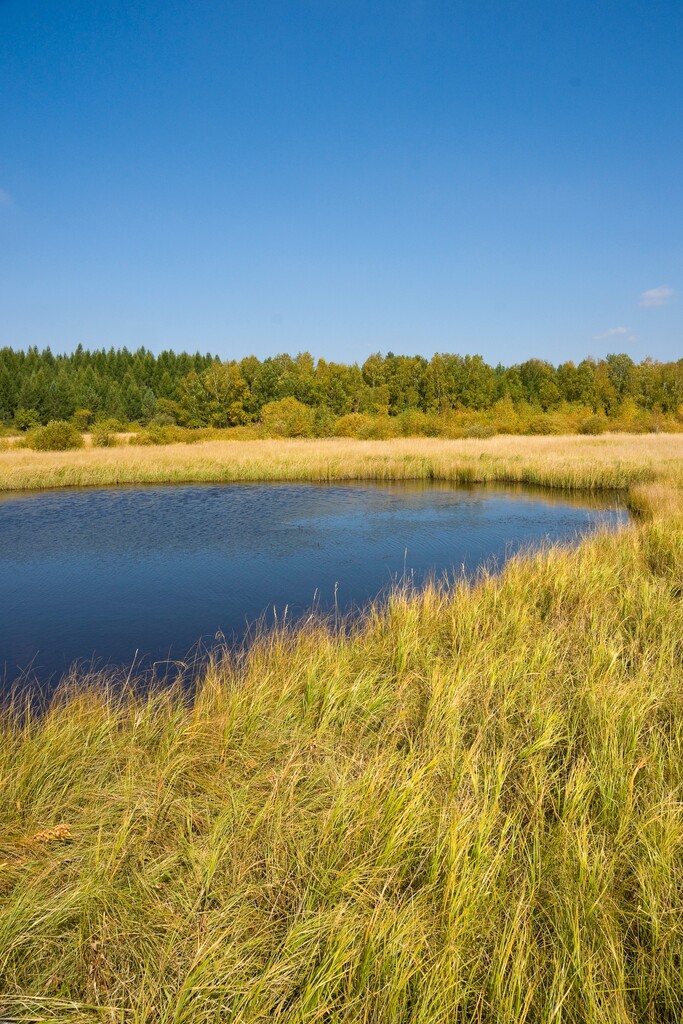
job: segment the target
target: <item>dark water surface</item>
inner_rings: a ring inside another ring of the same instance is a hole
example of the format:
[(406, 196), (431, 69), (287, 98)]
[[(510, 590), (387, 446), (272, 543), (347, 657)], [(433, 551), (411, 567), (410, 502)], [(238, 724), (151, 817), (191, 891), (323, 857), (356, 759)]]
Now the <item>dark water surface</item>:
[(217, 637), (238, 638), (261, 615), (295, 618), (315, 604), (327, 612), (337, 606), (340, 613), (364, 604), (405, 573), (418, 584), (430, 575), (473, 570), (495, 558), (499, 563), (521, 547), (551, 541), (570, 541), (599, 524), (617, 525), (626, 518), (612, 500), (557, 496), (522, 491), (430, 485), (353, 485), (216, 485), (56, 491), (5, 495), (0, 499), (0, 672), (9, 683), (26, 670), (42, 681), (61, 675), (75, 660), (115, 665), (130, 663), (135, 655), (145, 663), (184, 658), (200, 639), (209, 644)]

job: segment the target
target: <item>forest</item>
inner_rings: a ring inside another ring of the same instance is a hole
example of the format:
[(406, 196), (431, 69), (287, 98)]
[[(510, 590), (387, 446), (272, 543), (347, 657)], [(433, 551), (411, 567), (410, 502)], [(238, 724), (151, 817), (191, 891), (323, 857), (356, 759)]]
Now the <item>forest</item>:
[(510, 366), (491, 366), (479, 355), (436, 354), (432, 357), (372, 354), (362, 363), (329, 362), (305, 352), (294, 357), (284, 354), (261, 360), (254, 356), (224, 361), (213, 355), (119, 349), (88, 351), (79, 345), (71, 354), (53, 354), (49, 348), (0, 349), (0, 423), (24, 430), (54, 420), (76, 420), (83, 428), (106, 418), (143, 424), (154, 422), (193, 427), (228, 427), (258, 422), (269, 404), (292, 399), (323, 417), (337, 418), (355, 414), (389, 417), (410, 413), (445, 414), (455, 410), (487, 411), (501, 403), (549, 413), (574, 406), (603, 417), (658, 413), (673, 418), (683, 416), (683, 360), (662, 363), (648, 358), (637, 364), (626, 353), (555, 365), (537, 358)]

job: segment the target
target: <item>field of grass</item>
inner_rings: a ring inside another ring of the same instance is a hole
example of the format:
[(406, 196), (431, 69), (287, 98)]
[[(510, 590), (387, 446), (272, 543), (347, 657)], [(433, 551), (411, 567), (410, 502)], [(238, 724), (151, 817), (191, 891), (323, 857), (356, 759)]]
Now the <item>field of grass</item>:
[(457, 482), (522, 482), (567, 489), (626, 488), (635, 484), (659, 480), (683, 482), (683, 434), (634, 435), (614, 434), (595, 438), (580, 436), (553, 437), (503, 436), (483, 440), (399, 439), (384, 441), (365, 441), (341, 439), (301, 440), (214, 441), (166, 446), (94, 448), (63, 452), (38, 452), (16, 448), (0, 451), (0, 490), (170, 482), (207, 482), (288, 480), (311, 481), (346, 480), (441, 480)]
[[(510, 561), (501, 574), (443, 589), (399, 593), (344, 634), (314, 620), (298, 631), (267, 633), (238, 655), (220, 651), (187, 689), (107, 687), (102, 679), (72, 679), (45, 715), (35, 715), (17, 698), (0, 722), (0, 1017), (36, 1021), (202, 1024), (286, 1022), (290, 1024), (670, 1024), (683, 1020), (683, 485), (679, 438), (629, 437), (436, 442), (292, 442), (172, 451), (96, 452), (34, 457), (17, 467), (2, 461), (3, 487), (22, 476), (36, 486), (93, 481), (92, 472), (140, 471), (139, 479), (200, 479), (214, 467), (214, 479), (417, 477), (526, 480), (574, 487), (627, 486), (638, 520), (616, 534), (598, 534), (572, 550), (555, 549)], [(55, 467), (82, 474), (81, 481), (61, 479)]]

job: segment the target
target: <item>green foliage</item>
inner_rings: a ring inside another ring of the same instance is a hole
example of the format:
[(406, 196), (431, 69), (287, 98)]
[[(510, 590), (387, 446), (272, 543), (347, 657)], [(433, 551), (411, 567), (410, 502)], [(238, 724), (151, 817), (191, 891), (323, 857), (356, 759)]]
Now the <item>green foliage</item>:
[(23, 432), (34, 428), (40, 425), (38, 413), (35, 409), (26, 409), (21, 407), (16, 410), (14, 417), (14, 426), (19, 430)]
[(149, 427), (173, 427), (178, 425), (174, 416), (168, 413), (162, 412), (156, 414), (150, 422)]
[(129, 424), (119, 419), (111, 417), (101, 419), (96, 422), (95, 427), (103, 428), (114, 433), (123, 433), (128, 431), (130, 427)]
[(330, 437), (334, 435), (337, 420), (334, 414), (327, 406), (316, 406), (314, 412), (312, 431), (313, 437)]
[[(637, 432), (683, 428), (683, 359), (665, 364), (646, 359), (638, 365), (626, 354), (614, 354), (598, 361), (566, 362), (557, 367), (535, 358), (511, 367), (489, 366), (481, 356), (437, 353), (431, 357), (372, 353), (361, 366), (317, 360), (309, 353), (223, 361), (211, 355), (163, 352), (156, 356), (145, 349), (85, 351), (80, 345), (71, 355), (54, 355), (49, 351), (0, 349), (0, 423), (9, 424), (34, 409), (38, 423), (71, 419), (82, 429), (110, 417), (140, 424), (179, 425), (191, 428), (238, 427), (262, 421), (264, 407), (290, 399), (318, 413), (307, 431), (317, 437), (338, 430), (332, 420), (358, 414), (381, 418), (381, 423), (361, 428), (370, 436), (462, 436), (467, 421), (444, 421), (452, 413), (477, 413), (481, 423), (494, 423), (498, 433), (523, 433), (529, 429), (556, 432), (552, 425), (560, 423), (563, 431), (576, 431), (581, 420), (591, 415), (605, 415), (621, 429)], [(549, 426), (543, 416), (562, 416)], [(400, 422), (387, 428), (386, 417)], [(340, 430), (353, 429), (345, 419)]]
[(248, 386), (242, 376), (239, 367), (234, 363), (229, 364), (216, 361), (201, 375), (193, 371), (179, 383), (179, 419), (185, 426), (198, 426), (207, 425), (219, 427), (243, 425), (249, 418), (244, 405), (249, 393)]
[(39, 451), (62, 451), (80, 448), (84, 446), (83, 436), (73, 424), (66, 421), (54, 420), (44, 426), (35, 428), (29, 431), (25, 440), (26, 447)]
[(166, 426), (174, 423), (178, 423), (182, 414), (181, 405), (177, 402), (165, 397), (161, 397), (157, 399), (154, 421), (159, 422), (163, 421)]
[(87, 409), (77, 409), (72, 416), (72, 421), (75, 427), (80, 431), (84, 431), (88, 429), (93, 419), (93, 414), (91, 410)]

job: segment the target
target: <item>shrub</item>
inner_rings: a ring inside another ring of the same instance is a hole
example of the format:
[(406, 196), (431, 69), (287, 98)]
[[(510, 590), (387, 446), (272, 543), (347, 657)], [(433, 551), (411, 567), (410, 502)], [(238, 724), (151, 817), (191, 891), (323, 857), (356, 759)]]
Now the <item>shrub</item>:
[(400, 414), (397, 418), (397, 426), (401, 436), (410, 437), (426, 436), (431, 437), (438, 436), (441, 428), (439, 418), (434, 415), (430, 415), (418, 410), (410, 410)]
[(468, 438), (486, 439), (495, 436), (497, 432), (496, 426), (492, 423), (480, 422), (478, 423), (473, 423), (464, 428), (463, 433), (463, 437)]
[(450, 410), (440, 416), (440, 437), (447, 439), (461, 439), (464, 435), (464, 426), (462, 416), (459, 411), (454, 410)]
[(605, 417), (595, 414), (587, 418), (580, 423), (578, 429), (578, 433), (586, 435), (598, 435), (604, 433), (607, 428), (607, 422)]
[(91, 442), (94, 447), (103, 448), (116, 446), (118, 443), (118, 438), (115, 432), (109, 429), (106, 424), (98, 424), (93, 429), (91, 435)]
[(111, 432), (118, 433), (128, 432), (129, 428), (129, 424), (119, 419), (110, 416), (109, 418), (98, 420), (94, 427), (103, 428)]
[(140, 431), (129, 438), (129, 444), (142, 446), (165, 445), (189, 441), (193, 432), (184, 428), (176, 426), (163, 426), (151, 422), (148, 428)]
[(93, 419), (93, 414), (91, 410), (87, 409), (79, 409), (74, 412), (72, 419), (73, 425), (80, 431), (87, 430)]
[(341, 416), (337, 421), (334, 430), (335, 435), (340, 437), (357, 438), (360, 436), (361, 432), (370, 418), (366, 415), (356, 412)]
[(511, 399), (508, 397), (498, 401), (493, 407), (491, 411), (497, 433), (510, 435), (519, 434), (521, 429), (520, 418)]
[(157, 413), (150, 422), (149, 426), (159, 427), (176, 426), (177, 422), (174, 416), (169, 413), (161, 412), (163, 413)]
[(152, 422), (147, 428), (140, 430), (129, 438), (129, 444), (142, 446), (165, 445), (182, 443), (189, 444), (198, 443), (209, 440), (224, 439), (229, 436), (230, 432), (224, 429), (210, 428), (188, 428), (180, 426), (162, 426)]
[(14, 424), (17, 429), (23, 432), (38, 427), (40, 422), (38, 414), (35, 409), (29, 409), (20, 407), (16, 411), (14, 418)]
[(398, 436), (398, 424), (395, 417), (391, 417), (386, 415), (367, 416), (367, 420), (360, 432), (361, 439), (382, 440), (390, 439)]
[(314, 410), (292, 397), (288, 397), (281, 400), (268, 403), (261, 409), (261, 420), (263, 424), (265, 433), (271, 436), (288, 437), (308, 437), (312, 435), (314, 423)]
[(615, 425), (615, 429), (622, 430), (629, 433), (638, 434), (643, 434), (653, 432), (651, 415), (644, 411), (633, 418), (626, 421), (616, 421)]
[(548, 414), (542, 414), (531, 418), (527, 423), (525, 433), (533, 435), (559, 435), (563, 433), (563, 424)]
[(74, 425), (65, 421), (53, 420), (45, 426), (35, 428), (28, 433), (25, 443), (26, 447), (39, 451), (61, 451), (80, 448), (84, 446), (83, 436)]

